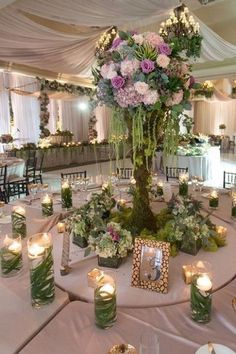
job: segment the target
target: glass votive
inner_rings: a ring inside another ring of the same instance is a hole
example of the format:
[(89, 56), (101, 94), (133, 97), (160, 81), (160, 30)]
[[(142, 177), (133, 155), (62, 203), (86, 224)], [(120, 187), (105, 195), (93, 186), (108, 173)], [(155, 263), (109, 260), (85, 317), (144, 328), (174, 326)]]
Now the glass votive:
[(63, 180), (61, 186), (61, 196), (62, 208), (69, 209), (72, 207), (72, 191), (71, 186), (68, 180)]
[(207, 323), (211, 320), (212, 297), (212, 278), (211, 265), (207, 262), (199, 261), (193, 264), (194, 274), (192, 278), (191, 289), (191, 316), (193, 320), (199, 323)]
[(54, 215), (53, 214), (53, 200), (51, 196), (49, 194), (45, 194), (42, 198), (41, 207), (42, 205), (42, 215), (47, 217), (48, 216)]
[(50, 303), (54, 300), (55, 294), (54, 273), (53, 268), (52, 241), (50, 233), (39, 233), (30, 237), (27, 243), (28, 247), (28, 254), (30, 265), (31, 298), (33, 307), (40, 307), (43, 305)]
[(171, 200), (172, 196), (172, 192), (171, 185), (168, 183), (164, 183), (163, 190), (163, 194), (164, 200), (165, 202), (169, 202)]
[(214, 209), (218, 208), (219, 204), (219, 196), (217, 191), (216, 190), (212, 190), (211, 194), (210, 192), (209, 201), (209, 207), (213, 209)]
[(187, 285), (191, 284), (193, 275), (194, 273), (193, 267), (190, 263), (189, 265), (184, 265), (182, 266), (183, 276), (184, 280)]
[(64, 233), (66, 229), (65, 222), (58, 222), (57, 225), (57, 232), (60, 233)]
[(22, 254), (22, 246), (21, 237), (22, 236), (14, 234), (16, 235), (6, 235), (1, 241), (0, 257), (1, 275), (3, 277), (9, 277), (13, 276), (17, 274), (21, 271), (23, 265)]
[(104, 276), (104, 271), (101, 270), (97, 268), (93, 268), (87, 275), (88, 287), (94, 288), (98, 287), (97, 286), (101, 281)]
[(12, 212), (11, 216), (12, 218), (12, 233), (15, 234), (15, 233), (21, 235), (22, 239), (26, 237), (26, 211), (24, 207), (20, 206), (14, 206)]
[(163, 188), (164, 184), (163, 181), (158, 181), (157, 184), (157, 196), (162, 197), (163, 195)]
[(158, 354), (160, 353), (159, 348), (159, 337), (155, 331), (151, 328), (148, 328), (144, 330), (141, 335), (140, 342), (139, 353), (142, 354)]
[(95, 319), (95, 322), (98, 327), (104, 329), (108, 328), (112, 326), (116, 320), (117, 316), (116, 309), (116, 286), (114, 276), (112, 276), (112, 272), (109, 272), (109, 275), (106, 273), (102, 279), (97, 285), (94, 292)]
[(182, 196), (187, 196), (188, 194), (188, 183), (189, 177), (188, 173), (180, 173), (179, 176), (179, 195)]

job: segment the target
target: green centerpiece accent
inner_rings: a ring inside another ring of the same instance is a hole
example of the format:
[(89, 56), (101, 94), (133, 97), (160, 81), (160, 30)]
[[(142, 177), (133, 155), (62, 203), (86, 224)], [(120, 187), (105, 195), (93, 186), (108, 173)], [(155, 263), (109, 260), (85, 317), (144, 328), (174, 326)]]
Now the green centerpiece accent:
[(206, 323), (210, 321), (211, 317), (211, 310), (212, 302), (211, 287), (209, 287), (210, 281), (208, 277), (207, 279), (207, 283), (200, 286), (197, 281), (203, 277), (198, 275), (194, 275), (192, 280), (191, 287), (191, 315), (193, 320), (199, 323)]
[(73, 240), (72, 242), (82, 248), (84, 248), (88, 246), (88, 242), (85, 236), (84, 236), (79, 233), (76, 233), (74, 230), (73, 235)]
[(25, 210), (23, 207), (17, 206), (18, 207), (14, 207), (11, 215), (12, 217), (12, 233), (21, 235), (22, 239), (26, 237), (26, 223)]
[(55, 287), (54, 280), (53, 261), (51, 239), (50, 234), (37, 234), (31, 237), (28, 242), (28, 252), (30, 263), (30, 273), (31, 291), (32, 307), (40, 307), (43, 305), (51, 303), (54, 299), (55, 295)]
[(98, 265), (102, 267), (115, 268), (119, 268), (122, 262), (122, 258), (116, 257), (106, 257), (108, 258), (98, 256)]
[(62, 208), (68, 209), (72, 208), (72, 191), (69, 182), (66, 181), (62, 183), (61, 192), (61, 196)]
[(236, 207), (233, 203), (231, 211), (231, 216), (234, 218), (236, 218)]
[(116, 311), (116, 291), (115, 284), (106, 283), (104, 284), (100, 284), (95, 290), (94, 296), (95, 312), (95, 322), (98, 327), (104, 329), (108, 328), (112, 326), (116, 320), (117, 316)]
[(217, 197), (210, 197), (209, 202), (209, 207), (214, 209), (218, 208), (219, 204), (219, 198)]
[(157, 196), (163, 196), (163, 186), (157, 185), (157, 190), (156, 193), (157, 191)]
[(47, 195), (42, 199), (42, 204), (41, 202), (42, 208), (42, 215), (47, 217), (53, 215), (53, 202), (52, 198)]
[(23, 265), (22, 252), (21, 237), (15, 238), (10, 238), (10, 237), (6, 235), (5, 239), (3, 241), (3, 246), (1, 247), (0, 254), (0, 255), (1, 277), (10, 277), (16, 275), (21, 270)]

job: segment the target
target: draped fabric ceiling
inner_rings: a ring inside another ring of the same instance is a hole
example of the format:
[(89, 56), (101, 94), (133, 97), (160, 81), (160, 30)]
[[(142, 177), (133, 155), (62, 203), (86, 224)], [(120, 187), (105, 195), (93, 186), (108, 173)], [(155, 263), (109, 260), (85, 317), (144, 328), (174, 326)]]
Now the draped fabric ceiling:
[[(131, 29), (140, 29), (146, 26), (147, 30), (154, 27), (158, 31), (160, 21), (168, 16), (169, 11), (179, 4), (179, 0), (88, 0), (66, 0), (20, 0), (16, 1), (6, 0), (0, 0), (0, 3), (10, 4), (0, 11), (0, 61), (9, 63), (8, 68), (17, 68), (12, 64), (24, 65), (45, 70), (49, 73), (58, 73), (57, 78), (71, 81), (74, 77), (87, 87), (91, 83), (89, 79), (91, 75), (91, 67), (94, 63), (94, 48), (97, 40), (104, 31), (112, 25), (116, 25), (120, 28)], [(200, 20), (202, 34), (204, 38), (201, 62), (212, 60), (223, 60), (229, 58), (236, 57), (236, 46), (225, 41), (203, 23)]]

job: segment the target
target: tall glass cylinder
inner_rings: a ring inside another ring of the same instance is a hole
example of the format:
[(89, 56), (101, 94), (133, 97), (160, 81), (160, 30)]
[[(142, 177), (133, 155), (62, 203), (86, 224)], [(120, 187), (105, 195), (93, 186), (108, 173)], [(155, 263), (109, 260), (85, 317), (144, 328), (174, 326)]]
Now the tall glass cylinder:
[(217, 209), (219, 205), (219, 195), (217, 191), (218, 190), (212, 190), (211, 194), (210, 192), (209, 201), (209, 207), (213, 209)]
[(232, 205), (231, 214), (232, 218), (236, 218), (236, 190), (234, 187), (231, 192), (232, 200)]
[(61, 190), (61, 197), (62, 207), (66, 209), (70, 209), (72, 206), (72, 191), (71, 186), (68, 180), (64, 180), (62, 181)]
[(192, 278), (191, 289), (191, 316), (193, 320), (199, 323), (205, 323), (209, 322), (211, 318), (212, 296), (212, 279), (211, 267), (208, 262), (203, 262), (199, 261), (193, 265), (193, 269), (194, 274)]
[(0, 262), (1, 276), (4, 277), (9, 277), (13, 276), (17, 274), (21, 271), (23, 265), (22, 254), (22, 247), (21, 236), (19, 235), (6, 235), (1, 241), (0, 258)]
[(47, 217), (48, 216), (54, 215), (53, 214), (53, 200), (51, 196), (49, 194), (45, 194), (42, 198), (41, 207), (42, 205), (42, 215)]
[(108, 328), (112, 326), (116, 320), (117, 316), (116, 311), (116, 286), (114, 278), (110, 275), (105, 274), (101, 282), (100, 281), (95, 289), (94, 295), (95, 313), (95, 322), (98, 327), (104, 329)]
[(52, 241), (50, 233), (40, 233), (36, 234), (29, 238), (28, 243), (28, 254), (30, 265), (31, 296), (33, 306), (38, 307), (50, 303), (54, 300), (55, 294), (54, 275), (53, 266), (52, 245)]
[(14, 206), (12, 212), (12, 231), (13, 235), (15, 233), (21, 235), (22, 239), (26, 237), (26, 211), (24, 207), (20, 206)]

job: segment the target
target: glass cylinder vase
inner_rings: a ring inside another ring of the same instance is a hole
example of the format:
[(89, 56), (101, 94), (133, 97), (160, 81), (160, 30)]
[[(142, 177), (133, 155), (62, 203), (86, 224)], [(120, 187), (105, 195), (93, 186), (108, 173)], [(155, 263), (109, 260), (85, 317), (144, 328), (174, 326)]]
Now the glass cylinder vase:
[(42, 215), (47, 217), (53, 215), (53, 201), (52, 197), (47, 194), (44, 196), (43, 196), (41, 204), (42, 208)]
[(43, 305), (50, 303), (54, 300), (55, 294), (54, 275), (53, 266), (52, 245), (52, 241), (50, 233), (40, 233), (36, 234), (29, 238), (28, 243), (28, 254), (30, 265), (31, 296), (32, 302), (32, 307), (40, 307)]
[(199, 261), (193, 265), (193, 272), (194, 274), (192, 278), (191, 287), (191, 316), (193, 320), (199, 323), (208, 323), (211, 318), (212, 296), (212, 280), (211, 278), (212, 276), (210, 263), (206, 262)]
[(102, 279), (102, 281), (98, 283), (95, 289), (94, 294), (95, 316), (95, 322), (98, 327), (104, 329), (108, 328), (112, 326), (116, 320), (117, 316), (116, 311), (116, 286), (114, 278), (110, 272), (111, 275), (106, 274)]
[(232, 199), (232, 203), (231, 214), (232, 218), (236, 218), (236, 190), (234, 187), (231, 192)]
[(179, 176), (179, 195), (184, 197), (188, 195), (188, 183), (189, 177), (188, 173), (180, 173)]
[(22, 254), (22, 247), (21, 236), (19, 235), (6, 235), (1, 241), (0, 258), (1, 276), (4, 277), (9, 277), (13, 276), (17, 274), (21, 271), (23, 265)]
[(68, 209), (72, 208), (72, 190), (70, 184), (68, 180), (64, 180), (66, 181), (62, 181), (61, 190), (61, 196), (62, 208)]
[(26, 211), (24, 207), (20, 206), (13, 207), (13, 208), (11, 216), (12, 220), (12, 233), (14, 234), (18, 234), (23, 238), (27, 237), (26, 236)]
[(214, 190), (210, 193), (209, 200), (209, 207), (213, 209), (217, 209), (219, 205), (219, 196), (217, 191), (215, 190)]

